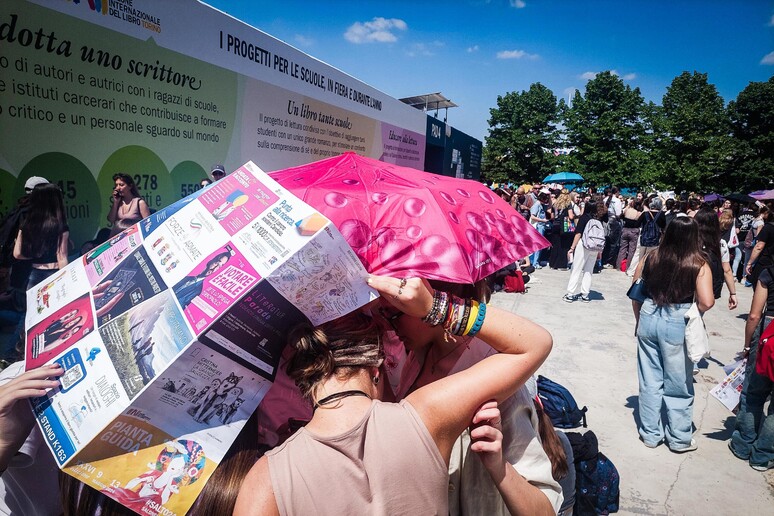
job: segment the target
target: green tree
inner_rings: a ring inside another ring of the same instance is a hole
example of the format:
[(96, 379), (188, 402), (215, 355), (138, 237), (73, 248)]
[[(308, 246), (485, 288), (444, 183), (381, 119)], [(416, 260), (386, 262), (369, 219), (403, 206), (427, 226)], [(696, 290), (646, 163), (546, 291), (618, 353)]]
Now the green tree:
[(557, 134), (556, 125), (559, 121), (557, 100), (551, 90), (539, 83), (533, 83), (527, 91), (511, 92), (497, 98), (497, 107), (490, 109), (489, 134), (485, 139), (484, 158), (482, 169), (482, 178), (489, 181), (503, 182), (508, 181), (517, 182), (539, 180), (552, 171), (552, 151), (557, 145)]
[(721, 187), (723, 182), (722, 172), (727, 168), (730, 156), (729, 125), (724, 103), (714, 86), (707, 81), (707, 74), (695, 72), (685, 72), (674, 78), (662, 100), (663, 126), (659, 132), (657, 159), (660, 161), (662, 182), (669, 184), (679, 191), (710, 191)]
[(588, 82), (583, 96), (577, 89), (571, 104), (563, 112), (568, 144), (575, 148), (582, 175), (591, 184), (604, 185), (609, 184), (638, 185), (642, 183), (641, 172), (647, 160), (649, 150), (645, 145), (646, 126), (643, 121), (644, 100), (638, 88), (633, 89), (611, 72), (607, 71), (598, 74)]
[(745, 192), (761, 189), (773, 188), (771, 183), (774, 178), (774, 75), (767, 82), (752, 82), (740, 92), (736, 100), (729, 103), (728, 110), (733, 135), (732, 154), (728, 176), (731, 190)]

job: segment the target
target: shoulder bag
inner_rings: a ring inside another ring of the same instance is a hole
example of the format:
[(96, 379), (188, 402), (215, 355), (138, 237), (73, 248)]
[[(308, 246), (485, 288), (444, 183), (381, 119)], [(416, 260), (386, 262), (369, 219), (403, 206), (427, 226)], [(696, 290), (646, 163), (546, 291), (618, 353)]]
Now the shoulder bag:
[(686, 325), (685, 332), (685, 341), (689, 358), (693, 363), (697, 363), (703, 358), (709, 357), (710, 353), (708, 337), (702, 316), (695, 301), (685, 314)]
[(640, 276), (636, 281), (632, 283), (626, 294), (631, 300), (640, 303), (644, 303), (647, 298), (647, 295), (644, 282), (644, 267), (646, 257), (643, 261), (642, 271), (643, 272)]

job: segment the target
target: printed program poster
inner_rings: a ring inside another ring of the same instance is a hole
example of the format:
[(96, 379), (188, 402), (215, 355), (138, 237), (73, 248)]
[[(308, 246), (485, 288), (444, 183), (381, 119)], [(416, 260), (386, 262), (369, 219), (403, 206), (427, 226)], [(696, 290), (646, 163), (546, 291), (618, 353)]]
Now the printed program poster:
[[(297, 324), (330, 320), (367, 303), (375, 294), (365, 283), (366, 273), (353, 251), (327, 219), (277, 185), (250, 162), (241, 169), (249, 178), (236, 175), (231, 188), (253, 196), (219, 219), (197, 199), (182, 203), (143, 239), (139, 224), (28, 291), (27, 344), (27, 368), (56, 361), (64, 368), (59, 387), (32, 401), (37, 421), (57, 462), (64, 470), (135, 511), (145, 514), (185, 514), (249, 417), (274, 383), (289, 331)], [(263, 210), (248, 226), (235, 222), (246, 216), (243, 209)], [(261, 270), (276, 274), (270, 283)], [(273, 261), (265, 258), (276, 251), (280, 253)], [(225, 227), (236, 232), (231, 239)]]
[(709, 392), (729, 410), (734, 412), (739, 403), (745, 377), (746, 358), (738, 363), (734, 369), (716, 386)]

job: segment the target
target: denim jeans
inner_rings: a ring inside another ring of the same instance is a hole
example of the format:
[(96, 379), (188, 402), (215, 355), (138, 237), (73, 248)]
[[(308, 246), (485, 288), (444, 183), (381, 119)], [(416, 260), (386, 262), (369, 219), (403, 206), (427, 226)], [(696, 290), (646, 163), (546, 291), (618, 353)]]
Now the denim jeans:
[[(530, 264), (533, 266), (539, 265), (539, 259), (542, 250), (538, 250), (533, 253), (530, 257)], [(536, 224), (535, 228), (541, 236), (545, 235), (546, 224), (541, 222)]]
[[(763, 415), (763, 409), (768, 395), (774, 396), (774, 382), (766, 376), (760, 375), (755, 372), (755, 365), (762, 325), (758, 325), (752, 337), (751, 348), (746, 368), (746, 374), (740, 399), (740, 406), (731, 440), (731, 447), (735, 454), (741, 457), (749, 457), (750, 464), (759, 465), (765, 465), (774, 460), (774, 402), (770, 403), (766, 416)], [(770, 322), (774, 317), (769, 316), (764, 318), (764, 326)]]
[[(654, 304), (651, 299), (646, 299), (641, 308), (638, 330), (638, 363), (640, 435), (644, 442), (654, 446), (665, 439), (670, 448), (679, 449), (690, 445), (692, 434), (692, 417), (694, 394), (692, 364), (688, 357), (685, 342), (685, 313), (691, 305), (690, 303), (668, 305), (660, 307)], [(661, 413), (662, 404), (666, 406), (667, 416), (667, 426), (662, 425)]]
[(27, 286), (27, 290), (32, 288), (39, 283), (48, 278), (59, 271), (58, 269), (42, 269), (32, 268), (28, 281)]

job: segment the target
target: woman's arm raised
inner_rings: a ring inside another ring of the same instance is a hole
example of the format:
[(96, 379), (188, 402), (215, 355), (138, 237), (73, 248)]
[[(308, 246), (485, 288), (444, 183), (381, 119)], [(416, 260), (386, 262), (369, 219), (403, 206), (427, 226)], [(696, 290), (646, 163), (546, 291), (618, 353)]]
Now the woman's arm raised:
[[(485, 319), (477, 336), (499, 352), (463, 371), (432, 383), (414, 392), (406, 398), (419, 414), (435, 441), (444, 458), (448, 462), (453, 443), (469, 424), (480, 406), (488, 400), (502, 401), (513, 394), (537, 369), (547, 357), (552, 347), (552, 337), (544, 328), (522, 317), (488, 305)], [(433, 295), (428, 283), (420, 278), (402, 279), (372, 276), (368, 283), (383, 295), (395, 307), (414, 317), (424, 317), (431, 310)]]

